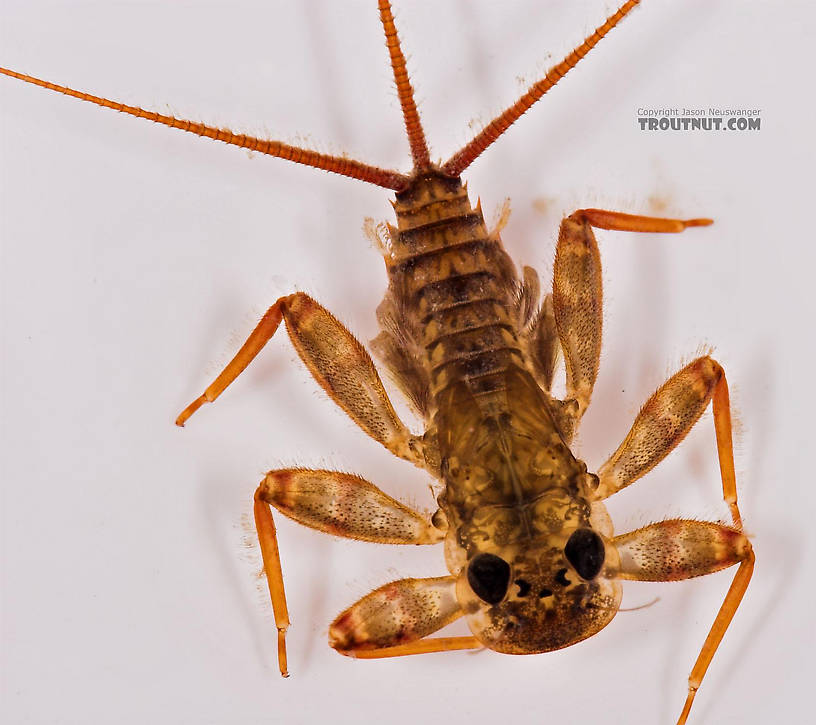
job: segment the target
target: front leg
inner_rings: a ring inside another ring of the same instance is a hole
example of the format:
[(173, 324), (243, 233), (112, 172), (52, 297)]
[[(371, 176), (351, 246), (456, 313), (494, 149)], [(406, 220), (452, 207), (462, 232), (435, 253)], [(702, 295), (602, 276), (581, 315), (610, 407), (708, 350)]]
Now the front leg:
[(358, 426), (393, 453), (421, 467), (425, 466), (420, 439), (412, 435), (396, 414), (370, 357), (363, 346), (334, 316), (305, 293), (296, 293), (281, 298), (268, 310), (237, 354), (210, 386), (177, 417), (176, 424), (182, 426), (201, 405), (215, 400), (243, 371), (272, 337), (283, 319), (296, 351), (318, 383)]
[(618, 578), (645, 581), (676, 581), (712, 573), (738, 563), (739, 567), (689, 676), (687, 697), (677, 725), (683, 725), (686, 721), (696, 693), (719, 645), (745, 593), (753, 572), (755, 558), (750, 541), (739, 530), (713, 523), (685, 520), (669, 520), (654, 524), (614, 538), (612, 542), (620, 558)]
[(598, 372), (602, 334), (602, 285), (600, 256), (592, 227), (620, 231), (647, 232), (680, 232), (689, 227), (712, 224), (710, 219), (680, 220), (641, 216), (596, 209), (583, 209), (575, 212), (562, 221), (557, 245), (553, 278), (553, 305), (556, 328), (565, 359), (567, 399), (574, 399), (578, 405), (576, 420), (580, 419), (588, 405)]
[(460, 617), (464, 613), (456, 599), (456, 579), (450, 576), (425, 579), (405, 579), (389, 583), (371, 592), (339, 615), (329, 627), (329, 644), (343, 655), (369, 659), (463, 649), (474, 649), (482, 646), (475, 637), (424, 638)]
[(273, 506), (285, 515), (311, 528), (338, 536), (377, 543), (398, 544), (433, 544), (443, 540), (444, 532), (436, 528), (424, 517), (387, 495), (371, 483), (355, 475), (323, 470), (288, 469), (269, 472), (256, 491), (254, 501), (254, 514), (278, 635), (278, 658), (281, 675), (288, 676), (285, 637), (289, 624), (289, 618), (274, 520), (269, 507)]

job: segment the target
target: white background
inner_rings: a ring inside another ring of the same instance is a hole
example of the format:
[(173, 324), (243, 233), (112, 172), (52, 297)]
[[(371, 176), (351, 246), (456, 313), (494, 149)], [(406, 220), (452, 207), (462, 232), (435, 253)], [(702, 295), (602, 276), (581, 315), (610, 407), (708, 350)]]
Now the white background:
[[(355, 470), (401, 499), (431, 509), (426, 478), (367, 438), (319, 391), (281, 333), (224, 396), (177, 430), (172, 421), (226, 363), (270, 303), (296, 288), (311, 292), (365, 341), (377, 334), (374, 311), (387, 284), (380, 258), (362, 232), (363, 218), (390, 219), (388, 192), (118, 115), (0, 77), (2, 289), (2, 571), (2, 719), (13, 723), (203, 723), (318, 722), (461, 723), (534, 722), (670, 723), (681, 710), (689, 670), (729, 584), (732, 571), (681, 584), (625, 584), (624, 608), (661, 600), (646, 610), (620, 614), (604, 632), (565, 651), (532, 657), (455, 653), (372, 662), (341, 658), (326, 646), (326, 626), (340, 610), (390, 578), (445, 574), (441, 550), (385, 547), (333, 539), (277, 518), (291, 617), (289, 681), (277, 676), (273, 622), (249, 518), (253, 491), (265, 470), (295, 464)], [(591, 468), (597, 468), (624, 436), (639, 406), (670, 372), (711, 345), (732, 386), (741, 508), (758, 556), (754, 580), (699, 693), (692, 723), (804, 722), (812, 693), (814, 492), (810, 470), (813, 397), (813, 96), (804, 72), (812, 66), (813, 8), (810, 3), (645, 2), (549, 95), (465, 174), (473, 197), (481, 196), (488, 221), (508, 195), (515, 210), (502, 238), (516, 261), (538, 266), (547, 284), (560, 216), (582, 206), (717, 219), (714, 226), (677, 235), (599, 234), (605, 270), (605, 339), (600, 378), (577, 446)], [(409, 156), (374, 2), (57, 2), (5, 0), (0, 9), (0, 64), (114, 99), (406, 170)], [(434, 158), (447, 157), (487, 121), (614, 10), (603, 0), (499, 2), (399, 2), (396, 11)], [(672, 516), (724, 519), (710, 412), (674, 455), (648, 477), (609, 502), (619, 532)], [(642, 133), (635, 122), (639, 106), (761, 107), (762, 131), (738, 133)]]

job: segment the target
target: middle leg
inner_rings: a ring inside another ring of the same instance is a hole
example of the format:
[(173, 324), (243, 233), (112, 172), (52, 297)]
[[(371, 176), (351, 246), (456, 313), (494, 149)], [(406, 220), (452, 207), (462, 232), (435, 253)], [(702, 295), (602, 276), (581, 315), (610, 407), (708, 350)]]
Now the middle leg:
[(695, 360), (676, 373), (653, 394), (642, 408), (627, 436), (617, 450), (598, 471), (599, 485), (596, 494), (599, 499), (607, 498), (642, 477), (662, 460), (680, 443), (700, 417), (711, 401), (713, 406), (716, 439), (724, 498), (730, 509), (734, 526), (739, 529), (743, 525), (738, 507), (732, 438), (730, 406), (727, 382), (723, 368), (708, 355)]
[(728, 386), (723, 368), (709, 356), (695, 360), (677, 373), (655, 392), (642, 408), (625, 440), (598, 472), (599, 479), (598, 498), (605, 498), (638, 479), (661, 461), (685, 436), (711, 401), (713, 406), (715, 429), (724, 498), (730, 507), (734, 528), (700, 521), (663, 521), (615, 538), (613, 542), (620, 556), (621, 566), (620, 578), (650, 581), (673, 581), (706, 574), (739, 563), (739, 567), (689, 676), (687, 698), (677, 725), (685, 723), (697, 691), (717, 649), (746, 591), (752, 575), (755, 558), (750, 542), (741, 530), (742, 524), (737, 502)]
[(288, 676), (285, 640), (289, 619), (275, 526), (270, 507), (274, 507), (287, 516), (311, 528), (334, 535), (377, 543), (400, 544), (434, 544), (442, 540), (444, 532), (431, 524), (426, 518), (387, 495), (371, 483), (355, 475), (323, 470), (287, 469), (270, 472), (259, 485), (254, 498), (255, 519), (278, 635), (278, 658), (281, 675)]

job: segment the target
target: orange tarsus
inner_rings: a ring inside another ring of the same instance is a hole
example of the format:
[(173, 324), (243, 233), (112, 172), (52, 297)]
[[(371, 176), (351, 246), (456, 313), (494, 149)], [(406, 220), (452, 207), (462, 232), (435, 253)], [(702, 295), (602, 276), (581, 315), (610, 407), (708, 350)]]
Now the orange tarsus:
[(430, 637), (399, 645), (374, 649), (336, 650), (341, 654), (358, 659), (376, 659), (459, 650), (483, 649), (484, 645), (474, 636), (459, 636), (457, 637)]
[(586, 220), (594, 228), (616, 231), (663, 233), (679, 233), (690, 227), (707, 226), (713, 224), (713, 220), (708, 218), (698, 218), (686, 220), (631, 214), (593, 208), (585, 208), (572, 213), (571, 218)]
[(0, 68), (0, 74), (15, 78), (56, 92), (136, 117), (195, 134), (260, 153), (284, 159), (298, 164), (310, 166), (386, 188), (398, 191), (405, 188), (410, 178), (397, 172), (380, 168), (342, 157), (328, 155), (276, 141), (265, 140), (187, 120), (181, 119), (117, 102), (62, 86), (8, 69)]
[(175, 426), (183, 427), (188, 419), (204, 404), (211, 401), (208, 400), (205, 394), (202, 394), (184, 409), (175, 420)]
[(203, 404), (215, 401), (221, 394), (249, 364), (272, 337), (278, 328), (283, 317), (283, 306), (295, 296), (291, 295), (279, 298), (267, 311), (261, 319), (249, 337), (232, 360), (203, 393), (184, 409), (175, 421), (176, 426), (183, 427), (186, 422)]
[(406, 66), (406, 60), (401, 48), (400, 42), (394, 21), (390, 0), (379, 0), (379, 8), (381, 21), (384, 29), (394, 77), (403, 113), (404, 121), (409, 140), (415, 171), (424, 171), (430, 168), (430, 156), (423, 128), (419, 116)]
[(676, 725), (685, 725), (696, 694), (715, 653), (746, 591), (754, 570), (755, 556), (753, 550), (749, 549), (745, 558), (741, 563), (712, 626), (689, 676), (687, 697)]
[(452, 176), (458, 176), (520, 117), (546, 93), (564, 76), (613, 28), (638, 4), (641, 0), (628, 0), (624, 4), (576, 48), (560, 63), (549, 70), (545, 77), (532, 85), (526, 93), (515, 103), (494, 119), (464, 147), (450, 158), (442, 167), (443, 172)]
[(733, 449), (731, 411), (729, 390), (725, 373), (721, 366), (717, 364), (719, 375), (712, 398), (712, 402), (716, 441), (723, 488), (724, 499), (729, 507), (735, 528), (742, 530), (742, 521), (737, 502), (737, 491)]
[(289, 677), (285, 637), (290, 624), (282, 574), (275, 524), (268, 504), (260, 497), (261, 491), (260, 486), (254, 497), (254, 516), (260, 544), (265, 572), (270, 593), (277, 633), (277, 647), (279, 671), (282, 677)]

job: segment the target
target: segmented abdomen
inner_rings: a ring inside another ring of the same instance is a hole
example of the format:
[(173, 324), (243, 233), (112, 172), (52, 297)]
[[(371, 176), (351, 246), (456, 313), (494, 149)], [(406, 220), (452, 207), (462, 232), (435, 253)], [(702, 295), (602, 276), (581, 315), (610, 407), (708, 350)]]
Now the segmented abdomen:
[(497, 237), (488, 234), (480, 207), (472, 208), (460, 180), (430, 174), (426, 183), (417, 183), (398, 196), (395, 204), (398, 226), (391, 229), (391, 250), (386, 259), (390, 281), (389, 294), (381, 311), (381, 321), (392, 336), (411, 351), (424, 371), (432, 400), (436, 399), (448, 386), (464, 380), (473, 394), (488, 400), (503, 389), (502, 374), (510, 364), (525, 368), (518, 340), (513, 303), (517, 282), (515, 269)]

